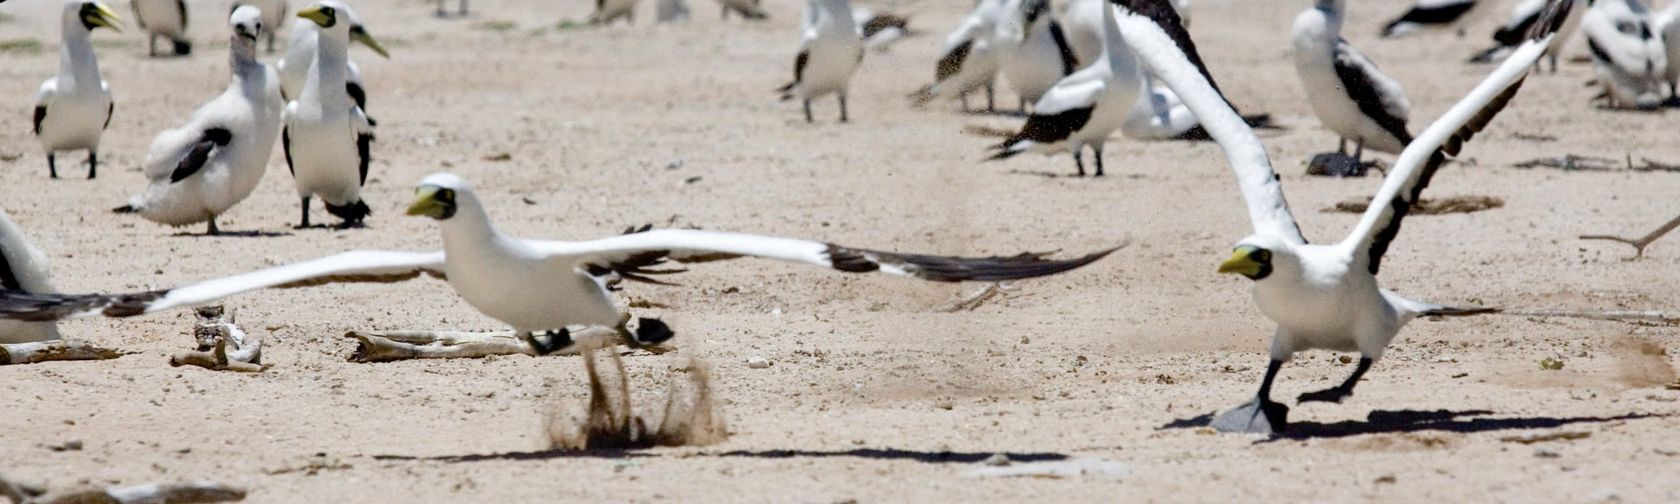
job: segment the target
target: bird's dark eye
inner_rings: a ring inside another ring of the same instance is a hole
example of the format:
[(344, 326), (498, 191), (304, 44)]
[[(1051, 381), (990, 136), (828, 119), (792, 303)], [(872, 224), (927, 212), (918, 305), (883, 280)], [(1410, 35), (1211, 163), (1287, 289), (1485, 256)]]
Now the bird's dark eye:
[(455, 199), (455, 191), (451, 189), (441, 189), (437, 194), (437, 200), (447, 203), (453, 203)]
[(1257, 249), (1252, 256), (1257, 262), (1264, 263), (1269, 263), (1272, 258), (1272, 254), (1269, 250), (1263, 249)]

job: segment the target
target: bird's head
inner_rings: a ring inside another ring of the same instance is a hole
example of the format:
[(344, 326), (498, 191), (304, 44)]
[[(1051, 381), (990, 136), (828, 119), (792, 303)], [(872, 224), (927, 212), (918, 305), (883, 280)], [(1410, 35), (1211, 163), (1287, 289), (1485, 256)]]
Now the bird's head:
[(108, 28), (121, 33), (120, 19), (109, 6), (99, 0), (81, 0), (65, 3), (66, 22), (72, 16), (86, 29), (90, 31), (100, 27)]
[(1293, 247), (1288, 242), (1271, 236), (1255, 235), (1242, 240), (1233, 248), (1231, 257), (1219, 265), (1218, 272), (1224, 274), (1239, 274), (1255, 281), (1261, 281), (1270, 278), (1281, 271), (1298, 273), (1299, 269)]
[(310, 21), (321, 27), (323, 32), (347, 42), (358, 42), (368, 47), (383, 57), (389, 58), (388, 52), (366, 29), (355, 13), (348, 5), (332, 0), (324, 0), (297, 12), (297, 16)]
[(240, 41), (247, 42), (254, 45), (264, 28), (261, 21), (261, 10), (257, 7), (250, 5), (237, 6), (231, 13), (229, 21), (234, 33)]
[(424, 216), (443, 221), (454, 217), (462, 205), (475, 203), (471, 184), (464, 179), (451, 173), (437, 173), (424, 178), (416, 187), (416, 198), (405, 213), (411, 216)]
[(1026, 25), (1030, 28), (1036, 21), (1050, 13), (1050, 2), (1047, 0), (1024, 0), (1021, 4), (1020, 8)]

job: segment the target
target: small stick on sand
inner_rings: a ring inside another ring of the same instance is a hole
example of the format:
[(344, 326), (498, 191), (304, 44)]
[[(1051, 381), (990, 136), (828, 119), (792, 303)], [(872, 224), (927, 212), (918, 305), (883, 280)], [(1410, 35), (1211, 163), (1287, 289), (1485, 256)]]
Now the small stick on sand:
[(1620, 242), (1633, 246), (1637, 254), (1629, 260), (1642, 258), (1644, 249), (1650, 244), (1680, 226), (1680, 215), (1650, 233), (1640, 238), (1631, 238), (1609, 235), (1582, 235), (1578, 238), (1585, 240), (1604, 240)]
[(4, 344), (0, 344), (0, 365), (27, 364), (54, 361), (105, 360), (118, 358), (126, 354), (118, 350), (97, 347), (84, 342), (65, 340), (50, 340), (50, 341)]

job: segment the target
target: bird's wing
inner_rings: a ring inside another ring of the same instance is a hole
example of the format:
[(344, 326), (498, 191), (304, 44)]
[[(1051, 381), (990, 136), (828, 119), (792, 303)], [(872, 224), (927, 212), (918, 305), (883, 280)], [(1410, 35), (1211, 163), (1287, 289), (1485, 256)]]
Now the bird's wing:
[(678, 262), (704, 262), (750, 256), (810, 264), (848, 272), (881, 272), (939, 282), (1016, 280), (1065, 272), (1092, 263), (1119, 248), (1111, 249), (1071, 259), (1049, 259), (1042, 253), (1024, 253), (1019, 255), (975, 258), (908, 254), (854, 248), (820, 242), (747, 234), (674, 229), (630, 232), (611, 238), (581, 242), (529, 241), (530, 245), (553, 258), (569, 262), (574, 269), (598, 275), (617, 271), (623, 278), (648, 281), (645, 275), (676, 272), (672, 270), (653, 270), (649, 268), (668, 260)]
[(1124, 40), (1133, 50), (1200, 120), (1207, 133), (1220, 144), (1236, 177), (1255, 231), (1299, 243), (1305, 241), (1283, 195), (1278, 176), (1272, 168), (1265, 148), (1253, 131), (1220, 92), (1201, 60), (1194, 45), (1168, 0), (1110, 0), (1121, 8), (1117, 20)]
[(1402, 27), (1409, 24), (1424, 25), (1440, 25), (1452, 23), (1456, 21), (1476, 6), (1476, 0), (1418, 0), (1412, 7), (1399, 17), (1386, 24), (1382, 33), (1385, 38), (1400, 35)]
[[(1398, 232), (1402, 221), (1447, 156), (1457, 155), (1463, 143), (1482, 130), (1503, 109), (1519, 90), (1530, 69), (1545, 52), (1560, 23), (1542, 17), (1529, 39), (1465, 97), (1414, 139), (1399, 156), (1385, 178), (1383, 185), (1352, 232), (1340, 245), (1344, 252), (1352, 256), (1355, 265), (1365, 267), (1372, 275), (1378, 272), (1383, 255)], [(1561, 9), (1548, 9), (1547, 13), (1560, 13)], [(1560, 3), (1567, 3), (1573, 0), (1553, 0)]]
[(228, 129), (218, 126), (203, 129), (200, 135), (179, 160), (170, 175), (170, 182), (174, 183), (182, 181), (196, 173), (208, 162), (212, 152), (218, 148), (226, 146), (233, 138), (233, 133)]
[(169, 289), (125, 294), (36, 294), (10, 290), (0, 291), (0, 318), (30, 321), (46, 321), (97, 316), (126, 317), (181, 307), (194, 306), (258, 289), (309, 287), (333, 283), (375, 282), (385, 283), (409, 280), (424, 274), (440, 278), (444, 276), (444, 252), (425, 253), (384, 251), (352, 251), (308, 261), (279, 266)]
[(1049, 116), (1076, 109), (1089, 109), (1095, 106), (1098, 100), (1107, 88), (1107, 82), (1091, 73), (1081, 71), (1065, 77), (1057, 82), (1033, 105), (1033, 116)]
[(52, 292), (53, 289), (48, 280), (48, 259), (11, 220), (4, 210), (0, 208), (0, 289), (36, 292)]
[(365, 186), (369, 171), (371, 160), (371, 144), (375, 139), (370, 119), (365, 114), (359, 107), (352, 107), (351, 119), (357, 142), (359, 165), (359, 185)]
[(47, 115), (49, 104), (56, 90), (56, 78), (46, 80), (39, 88), (35, 97), (35, 107), (33, 113), (33, 133), (39, 136), (42, 123)]
[(1514, 46), (1521, 43), (1527, 33), (1539, 18), (1541, 12), (1546, 7), (1548, 0), (1524, 0), (1514, 6), (1510, 18), (1494, 32), (1493, 38), (1500, 46), (1507, 47)]
[(1411, 136), (1405, 127), (1409, 114), (1409, 105), (1399, 85), (1380, 71), (1374, 63), (1343, 39), (1338, 38), (1333, 50), (1333, 67), (1343, 88), (1356, 103), (1362, 113), (1369, 117), (1403, 144), (1409, 142)]

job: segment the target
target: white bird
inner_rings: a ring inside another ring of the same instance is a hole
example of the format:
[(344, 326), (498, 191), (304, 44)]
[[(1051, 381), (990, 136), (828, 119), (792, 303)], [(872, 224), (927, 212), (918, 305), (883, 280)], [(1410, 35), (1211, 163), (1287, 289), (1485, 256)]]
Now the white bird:
[(133, 0), (132, 6), (134, 10), (136, 23), (147, 36), (148, 42), (148, 54), (156, 57), (156, 42), (158, 37), (163, 37), (172, 42), (174, 55), (183, 56), (191, 53), (192, 45), (186, 38), (189, 17), (185, 0)]
[[(1041, 254), (968, 258), (882, 252), (811, 241), (746, 234), (684, 230), (639, 230), (606, 239), (577, 242), (527, 240), (507, 236), (497, 229), (469, 183), (453, 174), (441, 173), (422, 179), (408, 214), (437, 220), (444, 250), (430, 252), (354, 251), (170, 289), (136, 294), (57, 296), (0, 292), (0, 316), (38, 321), (101, 315), (128, 316), (202, 304), (255, 289), (311, 286), (339, 282), (392, 282), (426, 275), (443, 278), (463, 300), (481, 313), (510, 326), (543, 354), (571, 346), (568, 328), (585, 325), (616, 328), (627, 343), (643, 345), (658, 344), (674, 335), (661, 321), (643, 318), (634, 334), (625, 325), (630, 317), (614, 302), (613, 286), (622, 280), (663, 284), (649, 277), (683, 271), (657, 267), (668, 262), (705, 262), (750, 256), (804, 263), (854, 273), (880, 272), (941, 282), (1014, 280), (1061, 273), (1089, 264), (1111, 253), (1114, 249), (1066, 260), (1047, 259)], [(547, 344), (537, 341), (532, 332), (558, 332)]]
[(275, 41), (280, 29), (287, 22), (289, 6), (287, 0), (236, 0), (233, 5), (236, 10), (239, 6), (249, 5), (259, 8), (262, 14), (261, 22), (266, 40), (266, 51), (271, 54), (275, 51)]
[(728, 19), (731, 12), (733, 12), (745, 19), (754, 20), (764, 20), (768, 18), (767, 14), (761, 7), (761, 0), (718, 0), (722, 9), (720, 16), (723, 19)]
[(921, 106), (935, 99), (960, 99), (965, 112), (969, 110), (967, 95), (985, 87), (987, 102), (987, 111), (994, 111), (994, 81), (999, 69), (991, 35), (1002, 10), (1003, 0), (978, 0), (970, 14), (947, 36), (940, 58), (936, 63), (934, 84), (925, 86), (910, 96), (917, 106)]
[(1671, 102), (1680, 100), (1680, 93), (1677, 93), (1677, 84), (1680, 84), (1680, 0), (1672, 0), (1654, 15), (1653, 28), (1658, 31), (1665, 49), (1665, 54), (1668, 64), (1665, 68), (1664, 78), (1669, 87), (1669, 98)]
[[(1495, 31), (1492, 37), (1496, 45), (1475, 55), (1469, 61), (1475, 63), (1487, 63), (1504, 58), (1512, 49), (1526, 40), (1525, 36), (1536, 23), (1551, 0), (1522, 0), (1514, 5), (1508, 20)], [(1557, 28), (1558, 36), (1553, 38), (1547, 52), (1552, 74), (1556, 74), (1558, 54), (1563, 45), (1577, 31), (1587, 10), (1596, 0), (1571, 0), (1573, 4)]]
[[(48, 259), (13, 222), (4, 210), (0, 208), (0, 289), (28, 293), (57, 293), (50, 283)], [(0, 320), (0, 343), (22, 343), (61, 339), (54, 322), (35, 322), (12, 320)]]
[(1456, 23), (1474, 9), (1478, 4), (1477, 0), (1418, 0), (1405, 13), (1384, 25), (1381, 36), (1387, 38), (1398, 37), (1427, 28), (1449, 26)]
[(117, 209), (121, 213), (134, 212), (149, 220), (176, 227), (208, 221), (208, 235), (220, 234), (215, 218), (250, 195), (265, 174), (280, 128), (283, 103), (279, 90), (279, 78), (274, 70), (257, 59), (257, 40), (263, 30), (262, 13), (257, 7), (247, 5), (236, 8), (230, 16), (232, 31), (230, 50), (231, 82), (224, 92), (197, 110), (185, 126), (163, 132), (154, 139), (144, 167), (149, 184), (145, 191), (132, 197), (128, 205)]
[(1371, 204), (1351, 233), (1337, 244), (1308, 244), (1290, 211), (1264, 146), (1229, 105), (1208, 76), (1187, 33), (1159, 8), (1164, 0), (1114, 0), (1122, 4), (1121, 31), (1142, 60), (1152, 67), (1180, 96), (1224, 149), (1246, 204), (1255, 233), (1238, 242), (1231, 257), (1218, 267), (1220, 272), (1240, 274), (1253, 280), (1253, 298), (1263, 313), (1278, 325), (1271, 347), (1271, 360), (1255, 400), (1214, 417), (1213, 428), (1228, 432), (1281, 433), (1286, 426), (1288, 407), (1269, 399), (1270, 390), (1279, 369), (1297, 352), (1312, 349), (1361, 352), (1361, 360), (1349, 378), (1337, 387), (1302, 395), (1299, 400), (1338, 402), (1351, 394), (1354, 386), (1405, 324), (1418, 316), (1479, 314), (1492, 310), (1451, 308), (1410, 300), (1380, 287), (1375, 277), (1382, 258), (1400, 228), (1400, 224), (1438, 168), (1480, 130), (1512, 99), (1552, 38), (1568, 0), (1559, 0), (1539, 24), (1543, 26), (1502, 65), (1414, 140), (1398, 158)]
[[(289, 35), (287, 50), (276, 66), (279, 72), (282, 96), (289, 100), (296, 99), (301, 93), (318, 50), (317, 45), (321, 27), (312, 22), (294, 23)], [(387, 51), (369, 34), (365, 26), (353, 12), (343, 12), (342, 14), (350, 25), (350, 38), (352, 42), (363, 44), (382, 57), (389, 58)], [(359, 108), (366, 112), (366, 90), (358, 65), (346, 57), (346, 91)]]
[[(353, 15), (348, 6), (333, 0), (325, 0), (298, 12), (298, 17), (309, 20), (322, 28), (317, 39), (317, 53), (302, 92), (285, 107), (282, 143), (288, 164), (293, 173), (302, 208), (300, 227), (309, 227), (309, 207), (313, 196), (321, 196), (328, 212), (343, 219), (346, 226), (359, 225), (372, 210), (360, 198), (360, 188), (366, 182), (370, 159), (370, 145), (373, 140), (372, 127), (363, 111), (355, 105), (346, 91), (347, 47), (351, 37)], [(372, 48), (378, 45), (364, 31), (362, 35)]]
[(98, 27), (106, 27), (120, 32), (119, 18), (103, 3), (96, 0), (69, 0), (64, 4), (62, 16), (62, 40), (58, 75), (42, 83), (36, 95), (33, 116), (33, 132), (45, 150), (51, 178), (57, 178), (56, 153), (60, 151), (88, 150), (89, 179), (96, 178), (98, 148), (102, 135), (114, 112), (114, 104), (108, 84), (102, 79), (91, 41), (91, 31)]
[(1080, 67), (1060, 23), (1052, 16), (1049, 0), (1006, 0), (992, 35), (992, 44), (995, 49), (999, 69), (1021, 100), (1023, 113), (1027, 103), (1035, 102), (1060, 80)]
[(620, 18), (624, 19), (627, 24), (634, 24), (634, 12), (637, 0), (595, 0), (596, 9), (586, 21), (592, 25), (607, 25)]
[(1586, 38), (1601, 94), (1612, 108), (1653, 109), (1661, 105), (1669, 63), (1664, 41), (1654, 27), (1655, 21), (1648, 7), (1636, 0), (1599, 0), (1583, 16), (1581, 29)]
[[(1345, 14), (1345, 0), (1314, 0), (1314, 5), (1297, 16), (1292, 31), (1296, 69), (1303, 83), (1310, 105), (1323, 125), (1341, 138), (1337, 154), (1314, 157), (1313, 166), (1326, 165), (1329, 173), (1337, 175), (1363, 175), (1362, 155), (1365, 148), (1397, 154), (1413, 139), (1406, 127), (1410, 106), (1399, 85), (1380, 71), (1378, 67), (1340, 36)], [(1348, 159), (1346, 145), (1351, 139), (1355, 144), (1354, 155)]]
[(1004, 159), (1028, 151), (1046, 154), (1068, 152), (1073, 155), (1079, 176), (1086, 176), (1081, 152), (1087, 146), (1092, 149), (1096, 177), (1104, 176), (1102, 156), (1103, 146), (1109, 136), (1122, 125), (1136, 102), (1141, 86), (1135, 57), (1115, 27), (1112, 7), (1101, 11), (1105, 42), (1099, 56), (1089, 65), (1061, 79), (1037, 102), (1022, 129), (1010, 138), (992, 147), (996, 152), (989, 159)]
[(810, 100), (834, 93), (839, 103), (840, 122), (848, 122), (847, 95), (850, 81), (862, 61), (864, 54), (861, 30), (854, 21), (849, 0), (807, 0), (807, 5), (801, 24), (800, 48), (795, 60), (793, 81), (777, 90), (784, 101), (799, 98), (803, 103), (804, 113), (808, 123), (813, 122)]

